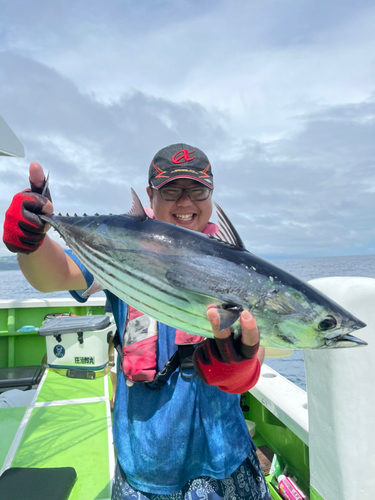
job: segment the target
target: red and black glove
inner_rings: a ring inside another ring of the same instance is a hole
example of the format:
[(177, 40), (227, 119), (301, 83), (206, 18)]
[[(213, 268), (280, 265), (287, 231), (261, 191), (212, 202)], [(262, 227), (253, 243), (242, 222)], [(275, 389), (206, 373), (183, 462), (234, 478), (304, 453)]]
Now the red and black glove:
[(198, 375), (206, 384), (218, 386), (221, 390), (231, 393), (241, 393), (246, 391), (255, 385), (258, 380), (260, 373), (260, 364), (256, 355), (259, 348), (259, 343), (253, 346), (248, 346), (242, 343), (240, 336), (236, 341), (232, 335), (224, 339), (207, 339), (199, 346), (194, 350), (193, 359), (195, 369)]
[[(44, 228), (46, 223), (41, 220), (38, 214), (42, 213), (42, 210), (48, 199), (34, 190), (38, 190), (42, 191), (42, 188), (35, 188), (32, 184), (32, 189), (27, 189), (15, 195), (5, 215), (3, 238), (4, 243), (11, 252), (28, 254), (38, 249), (43, 242), (45, 235)], [(46, 192), (47, 196), (50, 192)]]

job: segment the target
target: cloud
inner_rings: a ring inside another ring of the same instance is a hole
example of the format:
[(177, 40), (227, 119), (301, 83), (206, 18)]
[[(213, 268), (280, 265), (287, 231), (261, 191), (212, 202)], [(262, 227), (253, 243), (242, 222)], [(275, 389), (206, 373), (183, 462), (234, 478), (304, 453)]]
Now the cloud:
[(327, 99), (335, 103), (362, 99), (369, 91), (370, 69), (374, 47), (374, 8), (371, 1), (352, 2), (344, 1), (327, 3), (321, 0), (301, 3), (295, 0), (254, 2), (226, 0), (213, 3), (206, 1), (106, 2), (106, 10), (98, 0), (75, 2), (74, 15), (68, 2), (56, 1), (52, 5), (40, 0), (32, 3), (16, 0), (4, 9), (5, 47), (55, 69), (75, 83), (81, 92), (94, 94), (98, 100), (108, 103), (117, 101), (133, 90), (178, 102), (186, 99), (230, 111), (237, 119), (230, 125), (251, 127), (252, 134), (278, 133), (287, 120), (288, 111), (310, 108), (317, 102), (327, 103)]
[[(123, 211), (131, 207), (130, 186), (141, 192), (141, 196), (146, 203), (145, 189), (149, 164), (156, 151), (167, 144), (184, 141), (214, 150), (217, 143), (224, 142), (225, 133), (218, 123), (219, 113), (208, 113), (201, 105), (191, 102), (177, 104), (137, 92), (125, 97), (119, 103), (105, 105), (80, 92), (74, 84), (54, 70), (15, 54), (0, 54), (1, 81), (0, 86), (0, 105), (4, 118), (11, 117), (8, 121), (24, 145), (26, 153), (25, 160), (9, 159), (0, 163), (0, 169), (7, 180), (7, 187), (1, 194), (2, 214), (12, 194), (27, 186), (28, 162), (38, 160), (51, 174), (51, 190), (56, 208), (60, 211), (94, 212), (101, 211), (105, 213)], [(19, 170), (15, 171), (15, 164)]]
[[(375, 196), (373, 189), (375, 182), (375, 145), (371, 138), (375, 133), (375, 102), (368, 102), (329, 107), (316, 113), (302, 117), (303, 129), (290, 138), (258, 144), (257, 148), (244, 146), (242, 157), (232, 164), (230, 170), (231, 186), (241, 186), (237, 193), (237, 202), (240, 207), (240, 212), (232, 206), (231, 211), (236, 226), (246, 228), (249, 220), (251, 227), (247, 239), (254, 251), (270, 254), (286, 253), (293, 254), (337, 254), (348, 252), (365, 252), (368, 246), (373, 247), (375, 233), (373, 219)], [(224, 168), (219, 170), (222, 177), (217, 185), (224, 185)], [(219, 189), (225, 197), (226, 186)], [(242, 186), (249, 186), (248, 192)]]
[(3, 180), (0, 198), (0, 210), (3, 214), (13, 194), (26, 186), (28, 162), (37, 160), (51, 173), (51, 189), (57, 212), (124, 212), (130, 207), (130, 186), (136, 189), (144, 203), (147, 168), (155, 152), (169, 143), (186, 142), (202, 148), (212, 161), (215, 177), (215, 197), (233, 221), (251, 251), (264, 255), (325, 255), (367, 253), (375, 247), (373, 221), (375, 187), (374, 166), (374, 132), (375, 84), (373, 73), (375, 10), (371, 1), (326, 3), (320, 0), (301, 3), (296, 0), (253, 2), (223, 0), (216, 2), (189, 0), (146, 2), (108, 2), (104, 11), (102, 2), (81, 0), (75, 3), (38, 1), (31, 3), (18, 0), (3, 3), (0, 63), (0, 112), (25, 146), (26, 159), (1, 159), (0, 166)]

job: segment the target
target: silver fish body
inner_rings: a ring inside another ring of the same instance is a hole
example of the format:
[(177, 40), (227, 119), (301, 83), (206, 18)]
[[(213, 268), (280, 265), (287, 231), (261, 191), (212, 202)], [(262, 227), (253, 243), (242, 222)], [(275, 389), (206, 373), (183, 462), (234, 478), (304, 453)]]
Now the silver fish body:
[(263, 259), (245, 250), (235, 230), (219, 207), (224, 230), (232, 244), (174, 225), (148, 218), (134, 192), (133, 209), (129, 214), (103, 216), (40, 216), (58, 231), (67, 244), (104, 289), (108, 290), (138, 310), (161, 322), (181, 330), (206, 337), (214, 337), (206, 313), (208, 304), (218, 304), (221, 320), (221, 329), (232, 327), (236, 336), (240, 334), (239, 316), (242, 310), (247, 309), (253, 314), (257, 322), (262, 346), (292, 349), (348, 347), (367, 344), (350, 333), (366, 326), (363, 322), (311, 286)]

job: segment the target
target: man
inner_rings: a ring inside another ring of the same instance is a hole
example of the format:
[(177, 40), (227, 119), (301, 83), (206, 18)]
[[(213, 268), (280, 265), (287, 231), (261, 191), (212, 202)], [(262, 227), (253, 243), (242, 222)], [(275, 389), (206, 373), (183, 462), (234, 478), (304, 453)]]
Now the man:
[[(242, 330), (241, 341), (235, 343), (229, 329), (219, 332), (219, 317), (215, 307), (209, 307), (207, 313), (215, 338), (205, 340), (156, 322), (124, 303), (111, 293), (105, 291), (116, 321), (122, 347), (122, 357), (117, 386), (113, 425), (115, 446), (118, 460), (112, 498), (122, 500), (133, 498), (143, 499), (188, 499), (209, 498), (215, 500), (226, 498), (268, 499), (269, 495), (261, 469), (239, 405), (239, 394), (253, 387), (258, 379), (264, 351), (259, 345), (259, 334), (254, 320), (248, 311), (243, 312), (240, 319)], [(71, 290), (76, 299), (83, 301), (82, 292), (92, 284), (93, 277), (70, 251), (65, 252), (44, 233), (48, 229), (36, 214), (53, 212), (53, 204), (40, 194), (45, 183), (43, 169), (34, 162), (30, 167), (30, 181), (32, 189), (16, 194), (7, 212), (4, 228), (4, 241), (10, 250), (19, 253), (19, 264), (25, 276), (34, 287), (42, 291)], [(147, 191), (153, 218), (207, 234), (216, 232), (216, 226), (209, 222), (212, 212), (213, 177), (209, 160), (202, 151), (186, 144), (174, 144), (159, 151), (151, 161)]]

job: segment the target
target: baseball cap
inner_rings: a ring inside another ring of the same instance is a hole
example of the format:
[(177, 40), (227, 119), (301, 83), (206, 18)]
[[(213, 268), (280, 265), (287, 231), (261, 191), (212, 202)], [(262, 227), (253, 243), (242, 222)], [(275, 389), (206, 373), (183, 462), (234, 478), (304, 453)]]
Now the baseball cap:
[(199, 182), (213, 189), (213, 177), (209, 160), (207, 156), (199, 149), (187, 144), (180, 143), (167, 146), (156, 153), (149, 167), (149, 183), (153, 188), (158, 189), (167, 183), (175, 179), (182, 178), (188, 178)]

